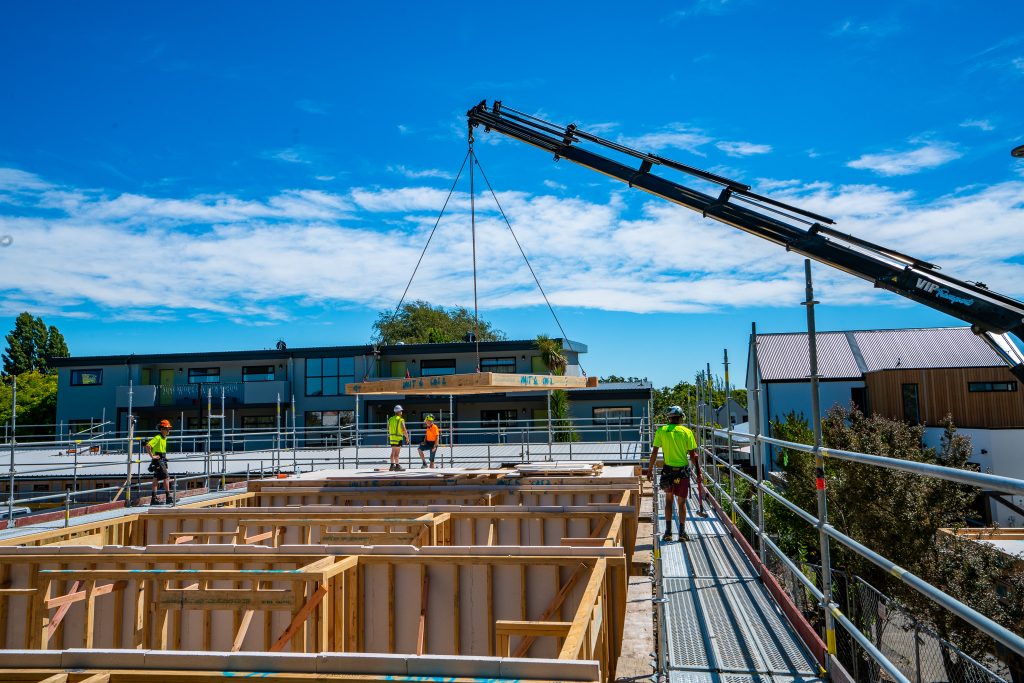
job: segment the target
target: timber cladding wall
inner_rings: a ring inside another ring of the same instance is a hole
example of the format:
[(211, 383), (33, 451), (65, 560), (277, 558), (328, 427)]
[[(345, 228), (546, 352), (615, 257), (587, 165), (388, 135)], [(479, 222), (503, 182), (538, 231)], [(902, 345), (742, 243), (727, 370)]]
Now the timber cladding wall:
[(1009, 392), (970, 392), (970, 383), (1016, 383), (1016, 378), (1004, 367), (987, 368), (913, 369), (884, 370), (865, 374), (865, 381), (870, 412), (900, 420), (904, 419), (903, 385), (916, 385), (921, 423), (932, 426), (939, 426), (946, 415), (952, 414), (955, 426), (969, 428), (1024, 428), (1024, 394), (1021, 390)]
[(5, 649), (108, 648), (209, 651), (358, 652), (597, 659), (607, 673), (618, 653), (625, 607), (626, 565), (619, 548), (434, 548), (395, 554), (355, 554), (359, 549), (348, 547), (261, 548), (241, 547), (213, 552), (203, 547), (154, 546), (143, 550), (132, 548), (2, 548), (0, 558), (4, 585), (0, 645)]

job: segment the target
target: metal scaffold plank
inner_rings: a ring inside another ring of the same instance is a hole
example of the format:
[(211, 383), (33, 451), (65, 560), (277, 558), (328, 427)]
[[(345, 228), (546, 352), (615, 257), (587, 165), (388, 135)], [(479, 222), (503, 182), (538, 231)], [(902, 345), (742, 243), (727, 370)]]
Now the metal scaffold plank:
[(753, 566), (729, 534), (724, 524), (712, 514), (704, 519), (687, 506), (687, 530), (691, 541), (663, 545), (665, 595), (668, 600), (666, 613), (671, 679), (674, 683), (702, 683), (706, 681), (723, 681), (727, 683), (776, 683), (795, 683), (817, 677), (817, 668), (761, 582)]

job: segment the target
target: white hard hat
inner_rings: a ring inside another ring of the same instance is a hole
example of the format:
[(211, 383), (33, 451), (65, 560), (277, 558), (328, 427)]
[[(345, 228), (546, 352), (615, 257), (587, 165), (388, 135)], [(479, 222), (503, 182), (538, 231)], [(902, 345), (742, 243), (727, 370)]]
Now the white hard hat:
[(395, 413), (398, 413), (403, 412), (403, 407), (400, 405), (395, 405), (394, 410)]
[(676, 416), (685, 417), (683, 410), (680, 406), (676, 405), (672, 405), (674, 406), (669, 406), (667, 412), (669, 416)]

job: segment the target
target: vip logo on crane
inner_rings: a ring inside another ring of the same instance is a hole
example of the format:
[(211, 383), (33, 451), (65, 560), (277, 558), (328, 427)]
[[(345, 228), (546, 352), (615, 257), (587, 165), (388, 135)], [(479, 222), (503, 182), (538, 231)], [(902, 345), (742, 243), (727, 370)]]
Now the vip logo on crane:
[(945, 300), (949, 302), (966, 306), (971, 306), (975, 303), (975, 299), (970, 297), (961, 296), (952, 292), (948, 289), (928, 280), (921, 278), (917, 278), (916, 287), (936, 297), (936, 298)]

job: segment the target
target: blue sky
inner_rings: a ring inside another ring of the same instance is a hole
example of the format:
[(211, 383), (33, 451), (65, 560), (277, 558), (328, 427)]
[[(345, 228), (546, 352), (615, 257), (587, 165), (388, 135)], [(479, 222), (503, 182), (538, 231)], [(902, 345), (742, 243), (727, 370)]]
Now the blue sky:
[[(0, 249), (0, 329), (7, 330), (20, 310), (36, 312), (65, 332), (74, 355), (266, 348), (282, 337), (292, 346), (363, 343), (379, 310), (395, 305), (466, 151), (464, 111), (484, 97), (736, 178), (763, 192), (838, 219), (839, 228), (943, 265), (948, 273), (1024, 297), (1024, 165), (1008, 152), (1024, 140), (1024, 7), (1020, 3), (902, 2), (829, 3), (701, 0), (676, 4), (595, 2), (574, 11), (545, 4), (371, 3), (4, 3), (0, 11), (0, 232), (13, 241)], [(725, 346), (742, 372), (751, 322), (766, 332), (804, 329), (802, 262), (792, 254), (516, 142), (480, 133), (476, 152), (571, 336), (588, 343), (587, 372), (647, 376), (659, 384), (673, 383), (711, 362), (718, 371)], [(557, 332), (491, 203), (479, 196), (481, 312), (514, 339)], [(817, 266), (821, 329), (948, 325), (957, 321)], [(468, 185), (461, 183), (411, 294), (444, 305), (471, 305)]]

